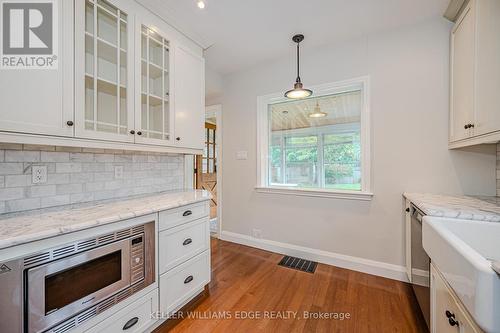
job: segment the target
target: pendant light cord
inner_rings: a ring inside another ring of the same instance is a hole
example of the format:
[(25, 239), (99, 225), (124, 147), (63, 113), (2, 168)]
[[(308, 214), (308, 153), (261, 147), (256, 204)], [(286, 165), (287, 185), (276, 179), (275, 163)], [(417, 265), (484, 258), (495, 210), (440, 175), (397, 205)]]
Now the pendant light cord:
[(297, 45), (297, 75), (296, 82), (299, 83), (301, 82), (300, 75), (300, 51), (299, 53), (300, 42), (298, 42)]

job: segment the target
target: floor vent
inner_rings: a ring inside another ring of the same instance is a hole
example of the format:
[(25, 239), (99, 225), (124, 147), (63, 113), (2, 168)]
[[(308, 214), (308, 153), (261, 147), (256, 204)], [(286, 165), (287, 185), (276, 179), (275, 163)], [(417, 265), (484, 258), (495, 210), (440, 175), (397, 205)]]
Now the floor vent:
[(293, 269), (294, 269), (310, 273), (314, 273), (317, 266), (317, 262), (315, 262), (299, 258), (287, 256), (284, 256), (282, 260), (280, 261), (278, 265)]

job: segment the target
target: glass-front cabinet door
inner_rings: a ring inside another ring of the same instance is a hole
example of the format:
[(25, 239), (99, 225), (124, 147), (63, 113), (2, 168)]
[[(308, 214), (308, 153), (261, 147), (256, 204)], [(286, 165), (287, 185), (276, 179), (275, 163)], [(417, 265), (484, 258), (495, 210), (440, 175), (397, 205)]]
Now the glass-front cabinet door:
[(134, 27), (133, 16), (125, 1), (109, 0), (86, 0), (76, 1), (75, 32), (75, 68), (76, 78), (75, 87), (76, 107), (75, 128), (77, 137), (92, 138), (119, 141), (134, 142), (134, 110), (133, 105), (134, 83), (133, 79), (134, 39)]
[(136, 98), (136, 110), (135, 121), (137, 133), (136, 142), (138, 142), (161, 145), (168, 145), (172, 143), (173, 136), (172, 131), (173, 118), (171, 89), (172, 85), (171, 65), (171, 41), (164, 36), (158, 29), (150, 27), (143, 23), (137, 22), (137, 29), (140, 33), (140, 37), (136, 41), (139, 55), (136, 61), (136, 84), (140, 85), (138, 96)]

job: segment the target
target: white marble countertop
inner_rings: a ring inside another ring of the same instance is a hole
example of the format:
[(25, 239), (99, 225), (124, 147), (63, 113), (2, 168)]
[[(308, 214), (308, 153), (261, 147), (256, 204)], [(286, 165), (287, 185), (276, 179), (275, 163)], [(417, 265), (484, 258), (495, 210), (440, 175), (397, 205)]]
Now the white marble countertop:
[(148, 214), (208, 200), (212, 197), (209, 192), (202, 190), (184, 190), (182, 191), (172, 191), (133, 197), (58, 207), (11, 214), (0, 215), (0, 249), (73, 232)]
[(424, 213), (430, 216), (455, 218), (460, 219), (484, 221), (495, 222), (500, 222), (500, 198), (496, 197), (483, 197), (461, 196), (440, 195), (434, 194), (412, 193), (405, 193), (402, 195), (410, 201)]

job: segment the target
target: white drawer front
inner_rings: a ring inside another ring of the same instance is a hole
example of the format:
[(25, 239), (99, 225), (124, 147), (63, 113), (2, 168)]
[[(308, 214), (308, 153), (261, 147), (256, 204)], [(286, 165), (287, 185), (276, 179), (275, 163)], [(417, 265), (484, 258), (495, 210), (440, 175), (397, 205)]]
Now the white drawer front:
[(210, 271), (209, 252), (207, 251), (201, 254), (181, 265), (173, 269), (160, 277), (160, 310), (163, 316), (170, 316), (172, 312), (177, 310), (193, 297), (201, 289), (210, 282)]
[(161, 274), (193, 257), (209, 248), (210, 235), (208, 218), (204, 218), (196, 221), (163, 231), (159, 233), (159, 273)]
[(185, 206), (170, 210), (159, 212), (159, 229), (160, 231), (168, 229), (176, 226), (182, 224), (199, 219), (200, 218), (207, 217), (209, 214), (208, 202), (204, 202), (186, 206)]
[[(104, 332), (109, 333), (120, 333), (118, 332), (135, 333), (144, 332), (149, 327), (155, 323), (157, 319), (152, 319), (155, 317), (150, 314), (156, 314), (158, 310), (158, 291), (157, 289), (142, 298), (126, 307), (94, 327), (87, 331), (87, 333), (100, 333)], [(129, 328), (126, 327), (128, 323)]]

